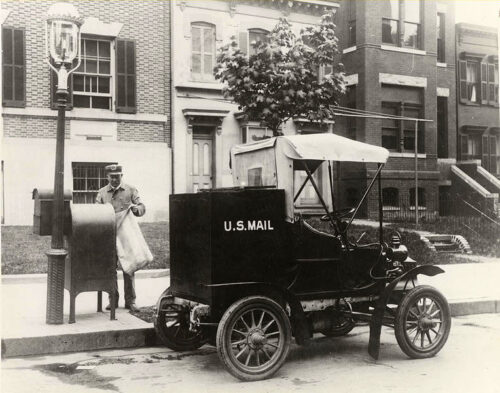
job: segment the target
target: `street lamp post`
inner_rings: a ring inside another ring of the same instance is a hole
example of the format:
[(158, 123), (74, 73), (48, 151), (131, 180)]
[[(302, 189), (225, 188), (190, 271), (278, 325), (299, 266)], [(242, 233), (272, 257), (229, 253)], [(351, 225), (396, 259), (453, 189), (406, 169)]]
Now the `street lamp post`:
[[(64, 228), (64, 156), (65, 125), (65, 114), (68, 91), (68, 77), (80, 64), (80, 28), (82, 21), (77, 10), (73, 5), (65, 3), (55, 3), (48, 9), (46, 23), (46, 42), (47, 60), (51, 68), (57, 75), (57, 102), (58, 112), (55, 165), (51, 249), (47, 252), (48, 260), (47, 293), (46, 324), (63, 324), (64, 288), (64, 280), (65, 260), (67, 252), (64, 248), (63, 232)], [(78, 65), (68, 71), (67, 67), (71, 67), (78, 54)], [(50, 52), (51, 63), (48, 54)]]

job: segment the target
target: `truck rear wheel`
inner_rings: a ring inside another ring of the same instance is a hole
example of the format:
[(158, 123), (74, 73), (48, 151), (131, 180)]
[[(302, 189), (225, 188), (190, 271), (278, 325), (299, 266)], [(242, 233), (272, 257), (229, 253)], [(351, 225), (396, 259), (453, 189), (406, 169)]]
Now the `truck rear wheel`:
[(405, 354), (412, 358), (425, 358), (432, 357), (440, 351), (446, 342), (450, 331), (451, 323), (450, 309), (447, 301), (443, 295), (436, 289), (430, 286), (417, 286), (409, 291), (403, 298), (396, 312), (395, 327), (395, 333), (398, 344)]
[(235, 302), (225, 312), (219, 324), (217, 332), (217, 350), (219, 357), (229, 372), (238, 379), (245, 381), (254, 381), (269, 378), (283, 365), (289, 352), (291, 336), (291, 326), (287, 315), (281, 306), (272, 299), (262, 296), (249, 296)]
[(158, 315), (154, 322), (155, 331), (162, 341), (167, 347), (176, 351), (188, 351), (197, 349), (203, 345), (203, 336), (201, 331), (191, 331), (189, 328), (189, 308), (178, 304), (174, 304), (173, 297), (167, 297), (161, 300), (158, 310)]

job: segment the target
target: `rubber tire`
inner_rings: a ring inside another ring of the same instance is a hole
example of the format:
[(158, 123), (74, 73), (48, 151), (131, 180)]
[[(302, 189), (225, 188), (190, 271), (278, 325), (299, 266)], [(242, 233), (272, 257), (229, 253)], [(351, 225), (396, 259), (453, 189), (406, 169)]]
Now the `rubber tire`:
[[(266, 379), (270, 377), (280, 369), (284, 363), (289, 352), (292, 333), (289, 319), (283, 308), (276, 301), (264, 296), (250, 296), (241, 299), (232, 304), (226, 311), (219, 323), (217, 331), (216, 342), (218, 356), (230, 374), (243, 381), (256, 381)], [(237, 363), (233, 363), (228, 346), (231, 336), (230, 328), (242, 314), (253, 308), (264, 308), (268, 312), (272, 312), (275, 319), (281, 326), (283, 332), (284, 344), (280, 354), (278, 354), (278, 359), (268, 368), (254, 372), (249, 372), (241, 368)]]
[[(405, 354), (411, 358), (416, 359), (430, 358), (436, 355), (442, 348), (445, 344), (448, 338), (451, 326), (451, 316), (449, 304), (444, 296), (438, 290), (431, 286), (423, 285), (411, 289), (403, 298), (397, 309), (394, 328), (397, 341), (400, 347)], [(428, 350), (419, 350), (412, 346), (409, 338), (406, 334), (405, 329), (406, 316), (410, 307), (414, 304), (416, 300), (425, 295), (431, 298), (438, 303), (443, 315), (443, 331), (439, 340), (438, 344), (432, 347)]]
[[(160, 311), (157, 317), (154, 322), (154, 326), (156, 333), (163, 343), (169, 348), (176, 351), (189, 351), (196, 350), (204, 344), (203, 335), (201, 331), (195, 334), (192, 332), (188, 332), (188, 337), (183, 339), (176, 338), (169, 330), (166, 325), (165, 314)], [(171, 301), (171, 298), (166, 298), (161, 300), (159, 310), (161, 310), (163, 305), (167, 302)]]

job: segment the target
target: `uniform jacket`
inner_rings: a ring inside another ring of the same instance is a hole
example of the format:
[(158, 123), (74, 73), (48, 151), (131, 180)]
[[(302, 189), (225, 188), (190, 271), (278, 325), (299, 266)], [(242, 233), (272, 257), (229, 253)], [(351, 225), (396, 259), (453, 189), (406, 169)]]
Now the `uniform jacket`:
[(136, 205), (138, 212), (133, 214), (137, 216), (143, 216), (145, 213), (145, 205), (141, 201), (139, 194), (136, 188), (121, 182), (117, 189), (113, 189), (110, 184), (104, 187), (99, 190), (96, 199), (96, 203), (103, 204), (110, 203), (113, 207), (116, 214), (127, 209), (132, 204)]

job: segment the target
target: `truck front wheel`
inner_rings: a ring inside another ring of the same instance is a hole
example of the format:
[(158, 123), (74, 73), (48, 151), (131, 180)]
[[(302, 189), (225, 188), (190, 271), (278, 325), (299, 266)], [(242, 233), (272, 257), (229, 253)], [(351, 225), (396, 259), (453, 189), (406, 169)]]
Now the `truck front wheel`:
[(432, 357), (440, 351), (446, 342), (450, 331), (451, 323), (450, 309), (447, 301), (443, 295), (437, 290), (430, 286), (417, 286), (409, 291), (403, 298), (397, 310), (395, 321), (395, 333), (398, 344), (405, 354), (412, 358), (425, 358)]

